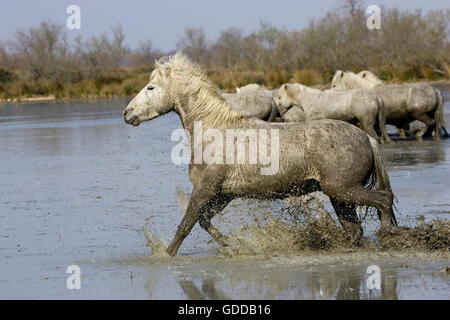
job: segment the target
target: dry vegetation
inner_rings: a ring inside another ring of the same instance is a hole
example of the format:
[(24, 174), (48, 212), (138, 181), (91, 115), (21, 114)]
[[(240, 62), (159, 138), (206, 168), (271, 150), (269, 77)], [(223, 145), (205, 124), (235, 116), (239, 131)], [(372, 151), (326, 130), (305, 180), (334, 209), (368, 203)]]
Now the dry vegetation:
[[(235, 28), (224, 30), (215, 41), (208, 40), (203, 28), (188, 27), (180, 38), (177, 47), (206, 68), (213, 80), (224, 90), (232, 90), (236, 87), (250, 83), (260, 83), (272, 89), (285, 82), (298, 82), (308, 85), (326, 85), (336, 69), (358, 71), (369, 68), (384, 80), (400, 82), (424, 79), (450, 79), (450, 9), (441, 9), (424, 13), (420, 11), (404, 11), (382, 8), (381, 30), (369, 30), (366, 26), (365, 6), (358, 0), (343, 0), (338, 6), (319, 19), (311, 21), (307, 28), (300, 30), (284, 30), (276, 28), (267, 23), (261, 23), (259, 30), (247, 35)], [(132, 50), (123, 44), (125, 39), (120, 25), (112, 27), (110, 32), (86, 40), (79, 38), (72, 42), (68, 42), (64, 27), (44, 20), (37, 26), (24, 30), (17, 30), (12, 38), (0, 43), (0, 99), (5, 99), (52, 95), (59, 98), (131, 96), (138, 92), (145, 84), (155, 59), (174, 52), (163, 52), (154, 48), (149, 40), (141, 43), (137, 49)]]

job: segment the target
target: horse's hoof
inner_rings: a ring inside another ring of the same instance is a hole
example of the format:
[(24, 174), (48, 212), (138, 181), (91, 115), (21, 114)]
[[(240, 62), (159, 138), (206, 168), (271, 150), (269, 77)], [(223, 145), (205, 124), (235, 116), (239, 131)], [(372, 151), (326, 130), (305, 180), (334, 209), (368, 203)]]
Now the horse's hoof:
[(348, 234), (347, 239), (349, 243), (357, 247), (361, 245), (361, 240), (363, 236), (363, 230), (360, 224), (351, 222), (343, 222), (343, 227), (347, 234)]
[(176, 255), (177, 251), (177, 250), (172, 249), (169, 247), (166, 252), (167, 252), (168, 255), (172, 257)]

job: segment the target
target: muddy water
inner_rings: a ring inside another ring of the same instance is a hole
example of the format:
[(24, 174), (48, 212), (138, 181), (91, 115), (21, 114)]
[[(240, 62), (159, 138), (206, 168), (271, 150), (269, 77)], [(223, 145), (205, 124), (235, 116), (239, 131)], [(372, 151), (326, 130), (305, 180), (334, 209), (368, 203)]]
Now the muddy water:
[[(147, 228), (164, 241), (170, 241), (181, 218), (179, 194), (191, 190), (186, 165), (176, 166), (170, 160), (170, 150), (177, 143), (170, 140), (170, 133), (181, 125), (175, 114), (170, 114), (135, 128), (124, 124), (120, 113), (128, 101), (120, 99), (84, 102), (0, 104), (0, 298), (54, 298), (58, 299), (87, 298), (218, 299), (222, 298), (245, 299), (403, 299), (408, 298), (449, 299), (449, 278), (445, 268), (450, 265), (448, 253), (400, 252), (365, 252), (282, 254), (278, 257), (253, 256), (219, 257), (205, 232), (196, 226), (180, 250), (180, 255), (172, 259), (150, 256), (142, 227)], [(397, 197), (400, 223), (410, 225), (423, 220), (448, 219), (450, 214), (450, 139), (440, 142), (398, 142), (383, 149), (387, 161), (393, 189)], [(246, 201), (234, 201), (224, 212), (227, 223), (233, 222), (233, 211), (242, 215), (251, 214), (259, 204)], [(68, 265), (78, 265), (81, 270), (81, 290), (69, 290), (66, 285)], [(368, 277), (367, 266), (379, 265), (381, 272), (381, 289), (368, 289), (366, 283)], [(372, 237), (378, 223), (370, 220), (365, 226), (367, 236)], [(446, 122), (450, 124), (450, 104), (446, 103)], [(278, 207), (280, 203), (264, 205)]]

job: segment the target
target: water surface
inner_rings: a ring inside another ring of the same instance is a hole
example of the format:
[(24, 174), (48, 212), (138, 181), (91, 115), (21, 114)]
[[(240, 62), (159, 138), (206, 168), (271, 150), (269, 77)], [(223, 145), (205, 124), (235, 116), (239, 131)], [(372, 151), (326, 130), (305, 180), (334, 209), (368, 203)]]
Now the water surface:
[[(0, 298), (57, 299), (85, 298), (154, 299), (217, 298), (246, 299), (360, 299), (449, 298), (448, 274), (442, 271), (449, 264), (448, 255), (399, 254), (337, 256), (322, 254), (273, 258), (256, 257), (228, 259), (216, 257), (208, 235), (197, 226), (183, 244), (180, 257), (170, 260), (151, 260), (142, 229), (145, 225), (163, 239), (170, 241), (182, 216), (176, 200), (176, 188), (187, 192), (191, 189), (186, 166), (172, 164), (169, 151), (177, 143), (170, 140), (171, 131), (182, 126), (175, 113), (171, 113), (135, 128), (124, 123), (121, 114), (129, 99), (112, 100), (3, 104), (0, 109)], [(450, 211), (449, 174), (450, 139), (439, 142), (427, 141), (402, 141), (383, 148), (393, 189), (398, 199), (399, 219), (402, 224), (412, 224), (418, 217), (427, 220), (449, 218)], [(368, 290), (365, 284), (367, 267), (372, 264), (380, 265), (383, 285), (381, 290)], [(82, 290), (67, 290), (66, 285), (66, 267), (79, 264), (82, 274)], [(249, 204), (241, 201), (233, 204), (224, 214), (232, 215), (233, 210), (247, 210)], [(369, 234), (379, 226), (375, 221), (366, 227)], [(450, 124), (450, 105), (446, 102), (446, 121)]]

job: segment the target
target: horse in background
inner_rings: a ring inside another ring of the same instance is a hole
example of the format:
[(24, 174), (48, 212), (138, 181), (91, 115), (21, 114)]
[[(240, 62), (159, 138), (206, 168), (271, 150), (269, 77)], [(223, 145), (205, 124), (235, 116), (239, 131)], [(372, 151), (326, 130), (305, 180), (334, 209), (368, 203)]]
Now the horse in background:
[(329, 90), (322, 90), (308, 87), (300, 84), (295, 83), (293, 84), (283, 84), (275, 96), (275, 102), (279, 112), (286, 122), (293, 122), (323, 119), (333, 119), (345, 121), (356, 125), (382, 144), (391, 142), (386, 130), (384, 108), (382, 101), (378, 94), (370, 90), (362, 89), (356, 89), (340, 92)]
[(333, 77), (331, 85), (333, 90), (347, 90), (357, 88), (364, 88), (373, 90), (379, 94), (384, 102), (386, 121), (387, 124), (392, 124), (398, 128), (401, 136), (405, 136), (404, 133), (405, 128), (414, 120), (418, 120), (425, 124), (425, 127), (419, 130), (416, 134), (416, 139), (420, 141), (425, 133), (430, 132), (434, 140), (440, 140), (441, 136), (441, 128), (448, 137), (445, 127), (443, 107), (444, 103), (443, 97), (440, 91), (425, 83), (407, 84), (403, 85), (393, 84), (385, 84), (372, 73), (368, 71), (363, 71), (358, 74), (351, 72), (345, 72), (338, 70)]

